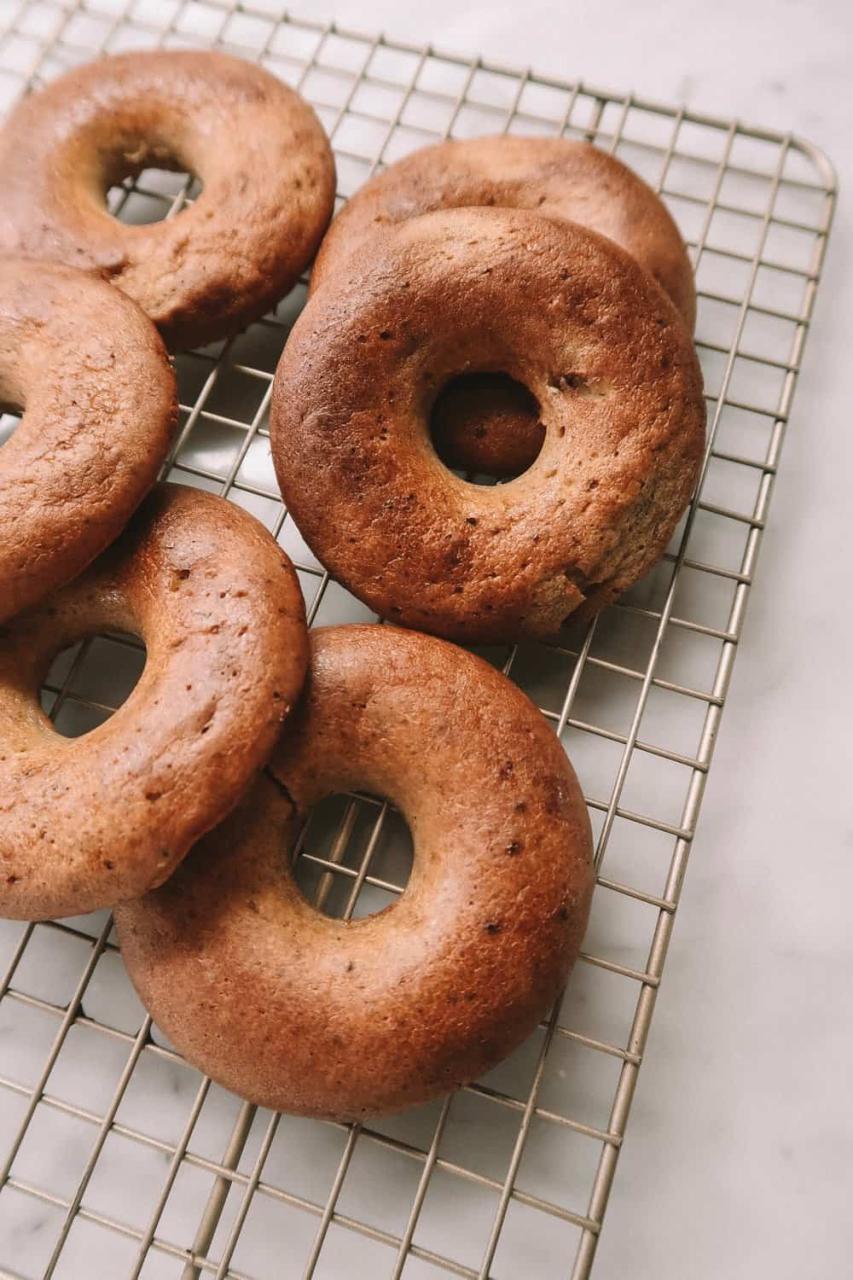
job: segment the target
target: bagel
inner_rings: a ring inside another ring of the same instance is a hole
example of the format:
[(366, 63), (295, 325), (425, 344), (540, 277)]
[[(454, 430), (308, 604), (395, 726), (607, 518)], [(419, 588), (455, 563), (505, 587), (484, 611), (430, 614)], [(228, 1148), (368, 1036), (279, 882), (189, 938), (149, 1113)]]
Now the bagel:
[(154, 482), (172, 441), (178, 420), (175, 381), (164, 346), (151, 322), (132, 301), (100, 280), (55, 264), (0, 257), (0, 402), (24, 410), (20, 426), (0, 450), (0, 621), (26, 608), (82, 571), (120, 532)]
[[(333, 210), (335, 173), (329, 142), (312, 108), (297, 93), (257, 65), (221, 53), (179, 50), (134, 52), (105, 57), (68, 72), (19, 104), (0, 133), (0, 168), (5, 182), (0, 212), (0, 250), (52, 260), (100, 274), (134, 298), (157, 325), (171, 349), (181, 349), (220, 339), (261, 315), (288, 292), (313, 255)], [(104, 200), (109, 187), (150, 167), (191, 172), (204, 184), (200, 197), (176, 217), (147, 225), (124, 225), (111, 216)]]
[[(282, 722), (299, 693), (308, 657), (303, 602), (294, 571), (272, 537), (248, 514), (212, 494), (161, 484), (147, 499), (119, 541), (80, 578), (0, 630), (0, 916), (33, 920), (88, 912), (145, 891), (168, 876), (193, 843), (233, 807), (274, 744)], [(106, 723), (72, 742), (59, 735), (41, 709), (37, 694), (53, 656), (76, 641), (107, 629), (140, 635), (148, 648), (145, 670), (129, 698)]]
[[(310, 548), (330, 572), (373, 610), (392, 621), (465, 642), (502, 642), (554, 634), (569, 615), (587, 616), (624, 591), (660, 557), (688, 501), (703, 452), (705, 414), (701, 375), (688, 333), (670, 300), (647, 272), (614, 243), (579, 226), (518, 210), (454, 209), (411, 219), (366, 242), (362, 253), (312, 296), (292, 330), (275, 376), (271, 413), (272, 458), (286, 503)], [(434, 398), (454, 374), (505, 370), (535, 396), (546, 431), (541, 453), (524, 475), (497, 488), (470, 485), (443, 466), (431, 445), (428, 423)]]
[[(166, 885), (116, 910), (117, 935), (128, 973), (152, 1017), (186, 1058), (226, 1087), (261, 1105), (296, 1113), (354, 1119), (413, 1105), (477, 1077), (514, 1048), (538, 1023), (562, 988), (584, 933), (593, 881), (590, 828), (583, 797), (563, 749), (532, 703), (509, 681), (480, 659), (430, 637), (389, 627), (348, 626), (312, 632), (309, 673), (304, 695), (269, 764), (240, 808), (198, 845)], [(390, 797), (409, 821), (415, 847), (411, 880), (398, 901), (378, 914), (349, 922), (323, 916), (301, 896), (283, 855), (297, 824), (323, 795), (360, 788)]]
[[(654, 276), (671, 297), (692, 333), (695, 324), (696, 302), (692, 266), (676, 224), (658, 195), (622, 162), (587, 143), (569, 139), (503, 135), (448, 141), (417, 150), (388, 167), (358, 190), (334, 220), (321, 246), (311, 276), (312, 289), (335, 275), (348, 255), (360, 255), (370, 237), (410, 217), (445, 208), (486, 206), (528, 209), (550, 217), (574, 221), (614, 240)], [(481, 381), (450, 386), (434, 408), (433, 422), (435, 446), (447, 466), (506, 478), (527, 469), (538, 454), (544, 433), (534, 406), (519, 401), (520, 391)]]

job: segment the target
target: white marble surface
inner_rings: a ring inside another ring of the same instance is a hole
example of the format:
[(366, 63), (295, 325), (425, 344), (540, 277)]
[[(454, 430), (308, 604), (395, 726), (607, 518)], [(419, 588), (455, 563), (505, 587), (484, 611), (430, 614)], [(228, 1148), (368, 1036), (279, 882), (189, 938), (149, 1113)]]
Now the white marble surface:
[[(331, 0), (310, 6), (311, 14), (493, 58), (591, 82), (799, 132), (824, 147), (840, 169), (842, 199), (748, 618), (647, 1054), (595, 1271), (600, 1280), (737, 1280), (849, 1274), (853, 1247), (849, 1196), (853, 1130), (848, 1088), (853, 1068), (849, 905), (853, 883), (847, 737), (852, 710), (846, 658), (850, 605), (846, 578), (847, 478), (853, 468), (847, 384), (853, 305), (848, 285), (852, 218), (843, 192), (853, 176), (852, 101), (848, 64), (853, 28), (848, 4), (663, 0), (652, 9), (620, 0), (572, 5)], [(175, 1141), (199, 1082), (177, 1064), (153, 1064), (146, 1050), (118, 1118)], [(323, 1202), (344, 1141), (331, 1130), (285, 1119), (272, 1151), (270, 1177), (305, 1179), (294, 1191)], [(133, 1166), (133, 1205), (126, 1191), (127, 1153), (109, 1138), (85, 1202), (144, 1226), (168, 1162), (144, 1148)], [(82, 1031), (63, 1052), (50, 1088), (102, 1114), (126, 1059), (126, 1049)], [(70, 1117), (24, 1148), (15, 1173), (61, 1195), (72, 1193), (92, 1145), (92, 1130)], [(0, 1241), (16, 1240), (0, 1263), (36, 1276), (48, 1255), (60, 1215), (36, 1200), (22, 1206), (8, 1198), (0, 1203)], [(310, 1218), (293, 1212), (287, 1222), (291, 1250), (282, 1250), (282, 1217), (264, 1229), (265, 1200), (257, 1200), (239, 1266), (263, 1276), (290, 1275), (289, 1263), (310, 1247)], [(70, 993), (86, 953), (84, 944), (53, 937), (30, 947), (21, 988), (53, 1000)], [(369, 1148), (359, 1147), (362, 1175), (346, 1183), (342, 1210), (397, 1231), (412, 1197), (411, 1169), (401, 1163), (398, 1188), (381, 1203), (369, 1197), (388, 1177), (371, 1179)], [(114, 955), (101, 960), (86, 999), (87, 1013), (134, 1036), (142, 1018)], [(440, 1245), (454, 1207), (476, 1262), (494, 1206), (464, 1202), (438, 1178), (422, 1227)], [(4, 1072), (28, 1082), (43, 1061), (54, 1027), (21, 1006)], [(509, 1217), (500, 1274), (540, 1280), (530, 1248), (559, 1249), (540, 1235), (551, 1222)], [(210, 1186), (192, 1169), (178, 1181), (162, 1229), (168, 1237), (189, 1242)], [(321, 1272), (336, 1279), (381, 1274), (366, 1242), (342, 1231)], [(238, 1103), (215, 1089), (203, 1112), (193, 1149), (217, 1159)], [(126, 1275), (134, 1252), (122, 1237), (97, 1233), (99, 1274)], [(57, 1274), (75, 1280), (86, 1271), (90, 1236), (82, 1223), (73, 1233)], [(499, 1177), (514, 1133), (496, 1123), (478, 1158)], [(436, 1116), (429, 1108), (402, 1120), (393, 1131), (422, 1142)], [(144, 1276), (177, 1276), (174, 1260), (153, 1256)], [(250, 1170), (266, 1117), (256, 1123), (241, 1167)], [(485, 1131), (474, 1112), (460, 1117), (459, 1134)], [(0, 1108), (0, 1129), (16, 1125), (20, 1106)], [(558, 1153), (544, 1150), (542, 1176), (554, 1174)], [(523, 1059), (502, 1077), (503, 1084), (524, 1076)], [(231, 1196), (220, 1243), (238, 1207)], [(585, 1187), (589, 1170), (566, 1170)], [(426, 1267), (408, 1267), (406, 1277), (433, 1274)], [(163, 1071), (175, 1112), (164, 1105)]]

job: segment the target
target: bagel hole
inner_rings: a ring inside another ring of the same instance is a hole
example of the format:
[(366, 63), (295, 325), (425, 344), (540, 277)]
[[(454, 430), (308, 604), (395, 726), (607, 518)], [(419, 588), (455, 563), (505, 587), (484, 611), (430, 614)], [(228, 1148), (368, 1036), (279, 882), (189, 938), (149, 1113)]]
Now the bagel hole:
[(293, 870), (295, 881), (308, 902), (325, 915), (339, 919), (358, 919), (381, 912), (394, 904), (409, 882), (413, 860), (413, 847), (410, 829), (403, 815), (378, 797), (365, 794), (338, 793), (326, 797), (313, 806), (301, 830), (293, 851)]
[(530, 468), (539, 456), (545, 435), (538, 402), (529, 389), (504, 371), (481, 371), (454, 376), (442, 387), (433, 404), (430, 419), (430, 432), (434, 449), (443, 463), (452, 470), (461, 472), (470, 483), (489, 484), (514, 479)]
[(23, 416), (23, 408), (16, 405), (8, 405), (2, 404), (0, 408), (0, 448), (9, 441), (18, 427)]
[(107, 721), (129, 697), (141, 677), (146, 661), (146, 650), (140, 638), (125, 632), (110, 632), (86, 637), (62, 649), (53, 659), (42, 687), (41, 700), (43, 710), (50, 718), (57, 733), (66, 738), (82, 737)]
[(107, 209), (118, 221), (133, 225), (150, 225), (177, 215), (196, 199), (202, 191), (202, 185), (196, 176), (183, 170), (176, 160), (174, 168), (145, 168), (137, 172), (127, 164), (117, 161), (111, 177), (112, 181), (106, 193)]

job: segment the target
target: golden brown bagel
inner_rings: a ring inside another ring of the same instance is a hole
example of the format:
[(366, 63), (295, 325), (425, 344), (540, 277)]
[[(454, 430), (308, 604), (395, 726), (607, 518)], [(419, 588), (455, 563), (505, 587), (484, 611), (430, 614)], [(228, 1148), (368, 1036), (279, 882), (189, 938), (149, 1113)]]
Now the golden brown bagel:
[[(155, 321), (171, 349), (179, 349), (219, 339), (257, 317), (288, 292), (313, 255), (333, 210), (334, 164), (327, 138), (312, 108), (291, 89), (257, 65), (220, 53), (196, 51), (143, 51), (105, 57), (72, 70), (20, 103), (0, 134), (0, 171), (3, 175), (3, 198), (0, 204), (0, 249), (48, 259), (100, 273), (133, 297)], [(148, 167), (183, 170), (195, 174), (204, 185), (199, 199), (172, 219), (148, 225), (120, 224), (107, 210), (104, 196), (111, 185)]]
[[(580, 789), (560, 744), (532, 704), (510, 682), (478, 658), (427, 636), (370, 625), (314, 631), (306, 692), (267, 769), (234, 816), (206, 837), (164, 886), (115, 912), (119, 940), (130, 977), (156, 1022), (189, 1060), (234, 1092), (274, 1109), (354, 1119), (415, 1104), (478, 1076), (511, 1050), (534, 1028), (562, 987), (584, 933), (593, 880), (589, 823)], [(283, 853), (298, 821), (324, 795), (358, 788), (387, 796), (402, 810), (411, 827), (415, 853), (411, 881), (398, 902), (379, 914), (349, 922), (327, 918), (309, 905), (294, 883)]]
[[(301, 685), (308, 656), (302, 597), (291, 565), (269, 534), (248, 514), (212, 494), (163, 484), (150, 495), (120, 540), (78, 580), (0, 630), (0, 915), (31, 920), (87, 912), (139, 894), (167, 877), (197, 838), (226, 815), (269, 752)], [(129, 698), (108, 721), (74, 742), (59, 736), (40, 708), (37, 692), (53, 656), (72, 642), (106, 629), (140, 634), (147, 646), (147, 666)]]
[[(648, 185), (620, 161), (585, 142), (561, 138), (494, 136), (447, 142), (420, 149), (389, 166), (354, 195), (334, 221), (321, 246), (312, 274), (312, 289), (333, 276), (350, 254), (360, 255), (370, 237), (405, 219), (442, 208), (488, 206), (529, 209), (550, 217), (574, 221), (614, 240), (649, 271), (669, 294), (691, 331), (695, 323), (696, 301), (692, 267), (677, 226), (662, 201)], [(497, 394), (491, 386), (475, 394), (469, 386), (450, 386), (436, 406), (433, 419), (436, 448), (449, 467), (504, 476), (517, 475), (532, 463), (541, 446), (543, 431), (534, 407), (519, 403), (517, 394)]]
[(135, 303), (105, 283), (62, 266), (0, 256), (0, 403), (24, 409), (22, 423), (0, 451), (0, 622), (33, 603), (83, 570), (119, 533), (154, 482), (174, 434), (177, 418), (176, 384), (164, 346), (153, 325)]
[[(428, 214), (388, 229), (314, 294), (293, 328), (276, 374), (271, 413), (272, 456), (287, 505), (313, 551), (334, 576), (385, 618), (453, 639), (497, 642), (555, 633), (569, 613), (595, 611), (630, 585), (660, 557), (689, 498), (703, 449), (705, 412), (699, 368), (689, 336), (671, 302), (647, 272), (614, 243), (576, 225), (516, 210), (457, 209)], [(504, 369), (534, 393), (547, 434), (531, 469), (509, 484), (490, 488), (468, 484), (443, 467), (431, 445), (428, 426), (432, 401), (450, 376), (471, 370)]]

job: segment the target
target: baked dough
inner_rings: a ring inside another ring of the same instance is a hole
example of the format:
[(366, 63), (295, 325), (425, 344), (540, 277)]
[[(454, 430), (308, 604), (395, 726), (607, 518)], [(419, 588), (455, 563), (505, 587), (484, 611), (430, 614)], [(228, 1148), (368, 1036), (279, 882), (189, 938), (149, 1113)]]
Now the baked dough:
[[(294, 91), (259, 66), (222, 53), (180, 50), (134, 52), (106, 57), (72, 70), (20, 103), (0, 133), (0, 172), (3, 176), (3, 198), (0, 202), (0, 250), (44, 258), (96, 272), (133, 297), (156, 323), (171, 349), (182, 349), (224, 337), (264, 313), (290, 289), (312, 257), (333, 211), (335, 166), (326, 136), (312, 108)], [(106, 210), (105, 195), (110, 186), (149, 167), (192, 172), (204, 184), (200, 197), (172, 219), (146, 225), (121, 224)]]
[[(269, 753), (301, 687), (308, 657), (302, 596), (293, 569), (273, 539), (254, 518), (214, 494), (162, 484), (147, 499), (121, 538), (79, 579), (0, 630), (0, 915), (29, 920), (84, 913), (141, 893), (165, 879), (196, 840), (229, 812)], [(55, 654), (77, 640), (106, 630), (140, 634), (147, 646), (147, 663), (136, 688), (110, 719), (73, 742), (59, 735), (40, 708), (37, 691)]]
[[(581, 791), (559, 741), (526, 696), (485, 662), (439, 640), (389, 627), (349, 626), (312, 632), (312, 657), (304, 696), (268, 767), (238, 811), (200, 843), (163, 887), (116, 909), (118, 937), (128, 973), (155, 1021), (187, 1059), (235, 1093), (273, 1109), (352, 1119), (413, 1105), (475, 1078), (512, 1050), (538, 1024), (561, 989), (584, 933), (593, 881), (590, 828)], [(378, 914), (347, 923), (322, 915), (301, 896), (284, 857), (297, 823), (322, 796), (355, 788), (388, 796), (407, 817), (415, 844), (412, 878), (399, 900)]]
[(0, 402), (25, 410), (19, 427), (0, 450), (0, 621), (8, 618), (81, 572), (120, 532), (155, 481), (173, 438), (178, 416), (175, 380), (163, 344), (151, 322), (130, 299), (101, 281), (62, 266), (0, 257)]
[[(292, 330), (275, 377), (271, 414), (272, 453), (285, 501), (309, 546), (332, 574), (380, 615), (396, 622), (461, 641), (500, 642), (554, 634), (569, 614), (591, 614), (625, 590), (660, 558), (688, 501), (703, 451), (705, 414), (701, 375), (689, 335), (671, 301), (647, 272), (613, 242), (577, 225), (518, 210), (453, 209), (412, 218), (365, 242), (364, 249), (313, 295)], [(496, 488), (468, 484), (443, 466), (431, 445), (428, 426), (432, 401), (451, 376), (473, 370), (504, 370), (533, 392), (547, 433), (539, 457), (521, 477)]]
[[(696, 303), (692, 266), (678, 228), (658, 195), (622, 162), (585, 142), (563, 138), (525, 137), (508, 135), (449, 141), (418, 150), (389, 166), (357, 191), (334, 221), (323, 242), (312, 272), (311, 289), (333, 276), (348, 255), (360, 255), (370, 237), (407, 218), (444, 208), (485, 206), (529, 209), (550, 217), (571, 220), (607, 236), (628, 251), (667, 291), (692, 332), (695, 323)], [(529, 467), (540, 450), (544, 430), (534, 407), (519, 401), (519, 390), (503, 391), (493, 383), (477, 384), (467, 380), (464, 385), (450, 385), (434, 407), (433, 436), (437, 452), (450, 467), (502, 477), (514, 476)]]

